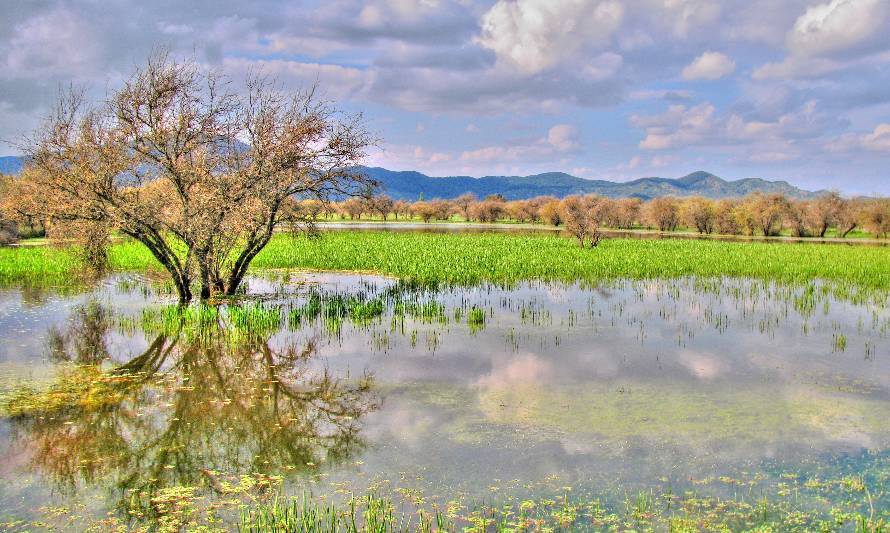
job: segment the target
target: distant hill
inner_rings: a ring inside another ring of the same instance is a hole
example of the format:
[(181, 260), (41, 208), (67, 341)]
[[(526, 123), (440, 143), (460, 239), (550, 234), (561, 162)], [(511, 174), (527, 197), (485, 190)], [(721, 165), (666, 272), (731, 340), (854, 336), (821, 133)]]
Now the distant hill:
[(18, 174), (24, 168), (24, 158), (19, 156), (0, 156), (0, 173), (7, 174)]
[[(650, 177), (624, 182), (582, 179), (565, 173), (553, 172), (527, 176), (488, 176), (477, 178), (466, 176), (433, 177), (414, 171), (393, 171), (377, 167), (359, 167), (370, 177), (380, 182), (384, 191), (395, 199), (416, 200), (422, 195), (427, 199), (438, 198), (453, 198), (469, 191), (480, 198), (493, 194), (500, 194), (509, 199), (523, 199), (544, 195), (562, 197), (573, 194), (596, 194), (613, 198), (628, 197), (637, 197), (645, 200), (666, 195), (683, 196), (699, 195), (714, 198), (741, 197), (753, 192), (780, 193), (793, 198), (809, 198), (817, 196), (825, 191), (812, 192), (795, 187), (784, 181), (769, 181), (756, 178), (728, 181), (707, 172), (699, 171), (677, 179)], [(24, 167), (24, 158), (17, 156), (0, 157), (0, 173), (17, 174)]]
[(613, 198), (628, 197), (637, 197), (645, 200), (666, 195), (683, 196), (699, 195), (714, 198), (741, 197), (753, 192), (781, 193), (794, 198), (809, 198), (817, 196), (825, 191), (808, 191), (795, 187), (784, 181), (768, 181), (757, 178), (728, 181), (707, 172), (699, 171), (677, 179), (650, 177), (624, 182), (582, 179), (565, 173), (553, 172), (527, 176), (488, 176), (477, 178), (467, 176), (433, 177), (414, 171), (393, 171), (377, 167), (362, 167), (366, 174), (380, 183), (387, 194), (396, 199), (416, 200), (422, 193), (426, 199), (437, 198), (453, 198), (468, 191), (481, 198), (491, 194), (500, 194), (509, 199), (524, 199), (542, 195), (561, 197), (573, 194), (596, 194)]

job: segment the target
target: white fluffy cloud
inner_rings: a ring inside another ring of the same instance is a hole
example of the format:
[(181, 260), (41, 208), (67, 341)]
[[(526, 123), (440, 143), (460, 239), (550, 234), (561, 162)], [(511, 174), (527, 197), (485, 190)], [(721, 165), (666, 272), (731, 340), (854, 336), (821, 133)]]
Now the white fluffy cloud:
[(821, 76), (855, 65), (867, 62), (869, 55), (890, 48), (890, 32), (886, 31), (890, 13), (890, 3), (885, 0), (831, 0), (827, 2), (808, 7), (797, 19), (786, 35), (786, 45), (789, 53), (782, 62), (768, 63), (755, 70), (753, 76), (758, 80)]
[(560, 124), (550, 128), (547, 137), (547, 142), (555, 149), (559, 152), (568, 152), (576, 150), (580, 147), (579, 136), (580, 132), (575, 126), (564, 124)]
[(788, 45), (792, 53), (804, 56), (821, 56), (844, 51), (858, 46), (867, 41), (879, 31), (887, 32), (886, 19), (890, 5), (886, 0), (832, 0), (828, 3), (815, 5), (807, 9), (805, 13), (798, 18), (788, 36)]
[(879, 153), (890, 153), (890, 123), (880, 123), (870, 132), (859, 134), (849, 133), (830, 141), (826, 144), (826, 148), (833, 152), (853, 152), (862, 150)]
[(664, 113), (650, 116), (632, 115), (631, 120), (632, 124), (645, 130), (645, 137), (639, 144), (640, 149), (657, 150), (701, 144), (705, 143), (712, 135), (715, 128), (715, 119), (716, 109), (711, 103), (703, 103), (690, 108), (684, 105), (673, 105)]
[(366, 164), (401, 170), (419, 170), (436, 175), (501, 173), (528, 174), (537, 169), (544, 171), (557, 168), (579, 153), (582, 147), (579, 128), (569, 124), (555, 124), (542, 135), (511, 139), (495, 144), (483, 144), (475, 148), (461, 150), (456, 148), (446, 151), (431, 150), (416, 144), (392, 144), (372, 153)]
[(724, 77), (735, 71), (735, 62), (723, 53), (708, 51), (700, 55), (691, 63), (684, 68), (682, 72), (682, 77), (687, 80), (716, 80)]
[(839, 126), (839, 119), (820, 109), (815, 101), (810, 100), (791, 110), (771, 119), (746, 117), (737, 113), (720, 113), (713, 104), (705, 102), (691, 107), (680, 105), (671, 106), (664, 113), (653, 115), (635, 115), (630, 118), (633, 125), (644, 130), (644, 138), (639, 144), (639, 148), (652, 151), (677, 150), (688, 148), (719, 148), (729, 157), (750, 162), (763, 163), (787, 161), (799, 158), (808, 150), (818, 145), (817, 141), (825, 132)]
[(550, 128), (544, 137), (528, 140), (519, 140), (503, 145), (494, 145), (465, 151), (460, 154), (459, 159), (465, 162), (496, 163), (507, 163), (519, 161), (557, 161), (562, 157), (576, 152), (581, 148), (580, 139), (580, 132), (577, 127), (567, 124), (559, 124)]
[(500, 61), (527, 73), (537, 73), (566, 61), (576, 59), (576, 54), (583, 50), (606, 45), (620, 26), (624, 11), (622, 4), (613, 0), (586, 1), (582, 0), (498, 0), (482, 18), (482, 32), (478, 43), (492, 50)]
[(882, 123), (875, 127), (874, 131), (863, 136), (862, 139), (863, 146), (867, 149), (877, 151), (890, 152), (890, 124), (886, 123)]

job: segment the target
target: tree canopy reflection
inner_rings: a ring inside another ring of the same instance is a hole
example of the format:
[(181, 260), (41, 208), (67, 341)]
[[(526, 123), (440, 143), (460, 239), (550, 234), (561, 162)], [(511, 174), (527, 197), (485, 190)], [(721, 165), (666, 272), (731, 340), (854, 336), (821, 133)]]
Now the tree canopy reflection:
[(129, 490), (151, 493), (163, 487), (200, 484), (213, 472), (270, 474), (311, 469), (345, 460), (363, 447), (361, 432), (363, 415), (379, 407), (371, 375), (344, 381), (310, 363), (316, 348), (311, 340), (302, 346), (272, 347), (273, 322), (233, 317), (232, 312), (201, 311), (199, 322), (169, 313), (158, 328), (144, 321), (141, 328), (151, 342), (144, 352), (126, 361), (115, 360), (106, 342), (113, 323), (109, 310), (94, 303), (76, 309), (66, 328), (50, 331), (48, 346), (51, 359), (61, 364), (59, 375), (47, 389), (22, 391), (7, 404), (17, 442), (30, 449), (31, 467), (53, 481), (58, 490), (74, 492), (84, 483), (116, 491), (122, 499)]

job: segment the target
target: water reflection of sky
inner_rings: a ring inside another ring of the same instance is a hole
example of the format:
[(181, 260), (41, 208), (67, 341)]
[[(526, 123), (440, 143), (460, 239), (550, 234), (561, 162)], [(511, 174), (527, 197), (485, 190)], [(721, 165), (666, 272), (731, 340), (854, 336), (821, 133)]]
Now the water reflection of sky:
[[(364, 445), (339, 461), (317, 466), (331, 481), (413, 477), (435, 486), (473, 490), (504, 479), (537, 480), (556, 474), (567, 482), (607, 486), (645, 483), (665, 478), (680, 485), (692, 478), (758, 468), (765, 460), (797, 465), (828, 456), (889, 447), (890, 425), (881, 415), (890, 405), (890, 342), (887, 337), (890, 312), (882, 306), (842, 302), (824, 295), (815, 306), (799, 306), (798, 292), (731, 279), (705, 290), (690, 280), (673, 281), (617, 282), (594, 288), (533, 283), (506, 290), (490, 286), (448, 290), (423, 296), (445, 305), (444, 322), (406, 318), (404, 324), (394, 324), (391, 308), (370, 324), (345, 323), (335, 335), (320, 320), (274, 333), (267, 343), (273, 350), (313, 340), (319, 347), (308, 366), (345, 381), (371, 373), (380, 403), (359, 421)], [(88, 295), (26, 294), (16, 290), (0, 291), (0, 328), (6, 340), (0, 347), (6, 390), (22, 379), (48, 376), (54, 369), (46, 358), (48, 330), (64, 328), (75, 306), (91, 300), (113, 309), (115, 316), (138, 316), (142, 309), (170, 302), (142, 291), (138, 277), (107, 280)], [(396, 282), (367, 276), (315, 273), (250, 279), (250, 290), (270, 302), (297, 306), (308, 290), (375, 295)], [(28, 461), (27, 432), (14, 432), (6, 420), (0, 422), (0, 450), (3, 476), (21, 481), (2, 490), (4, 503), (25, 497), (51, 499), (51, 481)], [(106, 347), (120, 364), (148, 349), (153, 336), (114, 328), (106, 334)], [(485, 311), (485, 324), (472, 329), (466, 322), (467, 310), (476, 307)], [(304, 479), (305, 467), (286, 474), (294, 484)], [(160, 421), (170, 416), (154, 405)], [(94, 488), (104, 485), (101, 477), (93, 481)]]

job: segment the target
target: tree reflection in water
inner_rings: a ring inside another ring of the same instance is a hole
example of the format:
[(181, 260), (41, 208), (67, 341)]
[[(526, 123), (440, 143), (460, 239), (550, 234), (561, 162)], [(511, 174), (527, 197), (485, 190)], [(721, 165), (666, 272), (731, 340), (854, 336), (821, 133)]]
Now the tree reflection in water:
[(273, 474), (311, 469), (345, 460), (364, 447), (361, 433), (363, 415), (379, 407), (371, 375), (357, 380), (341, 380), (309, 364), (315, 351), (314, 343), (277, 350), (270, 345), (271, 329), (259, 335), (231, 335), (232, 327), (220, 318), (203, 324), (201, 335), (186, 335), (182, 328), (154, 335), (146, 352), (124, 362), (114, 362), (106, 342), (113, 321), (109, 311), (93, 302), (76, 310), (66, 329), (50, 331), (49, 350), (52, 360), (66, 363), (55, 383), (43, 392), (21, 395), (10, 404), (15, 440), (30, 451), (32, 467), (59, 490), (74, 493), (83, 483), (115, 492), (123, 505), (128, 490), (151, 494), (164, 487), (197, 485), (212, 472)]

